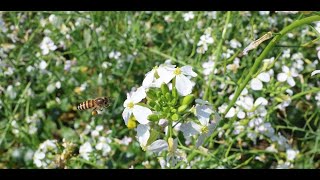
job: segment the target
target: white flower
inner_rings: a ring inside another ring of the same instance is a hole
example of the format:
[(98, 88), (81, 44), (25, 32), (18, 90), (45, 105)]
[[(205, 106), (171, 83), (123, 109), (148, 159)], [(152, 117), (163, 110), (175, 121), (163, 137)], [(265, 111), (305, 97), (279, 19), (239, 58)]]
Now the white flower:
[[(312, 76), (313, 76), (320, 73), (320, 70), (316, 70), (312, 72), (311, 75)], [(319, 50), (319, 52), (320, 52), (320, 51)]]
[(175, 68), (167, 66), (164, 68), (166, 69), (165, 71), (162, 69), (158, 69), (157, 71), (160, 77), (166, 84), (174, 78), (177, 78), (175, 79), (176, 81), (175, 86), (177, 90), (180, 95), (185, 96), (191, 93), (192, 92), (193, 84), (186, 76), (196, 77), (198, 75), (193, 71), (191, 66), (184, 66), (180, 68), (179, 67)]
[(210, 30), (211, 32), (210, 28), (209, 30), (206, 30), (209, 32), (205, 32), (205, 34), (200, 37), (200, 40), (197, 45), (198, 46), (197, 51), (197, 53), (204, 54), (208, 49), (208, 44), (213, 44), (214, 41), (210, 34)]
[(205, 138), (211, 135), (215, 127), (217, 122), (220, 121), (220, 116), (217, 115), (215, 118), (215, 122), (210, 123), (210, 115), (215, 112), (211, 109), (211, 107), (205, 104), (199, 105), (198, 103), (195, 108), (197, 108), (196, 109), (195, 113), (200, 123), (200, 124), (195, 123), (193, 122), (189, 122), (181, 125), (181, 130), (186, 138), (197, 134), (201, 134), (200, 135), (198, 138), (196, 145), (196, 147), (199, 147), (203, 142)]
[(283, 72), (278, 74), (277, 76), (277, 80), (281, 82), (287, 81), (287, 82), (291, 87), (295, 86), (296, 83), (295, 82), (293, 78), (293, 77), (297, 77), (298, 75), (298, 74), (295, 69), (291, 68), (290, 70), (287, 66), (282, 66), (282, 70)]
[(99, 140), (95, 147), (97, 150), (101, 150), (102, 151), (102, 155), (105, 156), (110, 152), (111, 152), (111, 148), (109, 144), (112, 141), (108, 138), (102, 137), (99, 137)]
[(128, 125), (128, 121), (131, 115), (133, 114), (137, 121), (142, 124), (146, 124), (149, 122), (147, 118), (148, 116), (152, 114), (152, 112), (149, 108), (136, 104), (138, 103), (143, 99), (146, 97), (145, 89), (143, 87), (139, 87), (135, 92), (133, 92), (131, 96), (128, 94), (127, 93), (127, 98), (124, 103), (123, 105), (125, 108), (122, 114), (122, 116), (124, 120), (126, 125)]
[(145, 75), (145, 79), (143, 81), (142, 85), (144, 88), (155, 87), (160, 87), (162, 83), (166, 83), (166, 84), (172, 79), (168, 80), (169, 79), (164, 80), (164, 79), (160, 77), (155, 77), (158, 76), (159, 76), (158, 71), (160, 71), (160, 73), (165, 74), (169, 73), (170, 72), (166, 69), (174, 69), (175, 66), (174, 65), (166, 64), (162, 64), (158, 67), (156, 67), (154, 68)]
[(90, 142), (85, 142), (87, 143), (82, 144), (79, 149), (79, 152), (80, 156), (84, 158), (85, 160), (89, 160), (89, 156), (92, 151), (93, 150), (91, 145)]
[(44, 37), (44, 38), (40, 45), (40, 49), (42, 50), (42, 54), (45, 55), (49, 54), (50, 49), (52, 51), (53, 51), (57, 49), (57, 47), (52, 40), (48, 37)]
[(184, 13), (183, 16), (184, 20), (187, 21), (188, 21), (194, 18), (194, 13), (191, 11), (187, 12), (189, 13)]
[(238, 49), (238, 48), (242, 47), (241, 43), (235, 39), (232, 39), (230, 42), (230, 47), (234, 49)]
[(46, 69), (47, 65), (47, 63), (43, 60), (42, 60), (39, 65), (39, 68), (42, 70)]
[(121, 57), (121, 52), (115, 51), (111, 51), (109, 54), (109, 58), (112, 59), (112, 58), (117, 59), (119, 59), (120, 55)]
[(265, 82), (269, 82), (270, 81), (270, 77), (269, 73), (263, 72), (264, 73), (260, 73), (257, 77), (252, 79), (250, 85), (253, 90), (262, 90), (263, 86), (262, 82), (261, 81)]
[(298, 150), (288, 149), (286, 151), (287, 160), (289, 161), (293, 161), (296, 157), (299, 152)]

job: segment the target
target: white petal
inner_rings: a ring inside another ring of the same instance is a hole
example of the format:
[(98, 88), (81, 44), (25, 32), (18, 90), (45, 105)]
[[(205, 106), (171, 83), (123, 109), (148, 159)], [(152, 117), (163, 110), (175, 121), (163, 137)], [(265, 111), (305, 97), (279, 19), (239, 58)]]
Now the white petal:
[(150, 146), (148, 146), (147, 150), (152, 152), (159, 153), (157, 152), (162, 152), (163, 150), (167, 150), (168, 148), (168, 143), (164, 140), (158, 140), (154, 141)]
[(256, 100), (254, 104), (255, 107), (256, 105), (256, 107), (260, 105), (265, 106), (269, 103), (268, 102), (265, 98), (261, 97), (260, 97), (257, 99)]
[(227, 118), (231, 118), (234, 117), (235, 113), (235, 108), (232, 107), (228, 112), (225, 117)]
[(155, 70), (152, 70), (146, 74), (145, 79), (144, 79), (142, 84), (144, 88), (145, 87), (150, 87), (150, 86), (152, 83), (154, 79)]
[(148, 116), (152, 114), (152, 112), (149, 108), (137, 105), (136, 104), (133, 108), (133, 114), (134, 116), (140, 124), (147, 124), (149, 121), (147, 119)]
[(145, 147), (147, 144), (147, 142), (150, 136), (149, 127), (150, 126), (139, 124), (137, 127), (137, 137), (139, 142), (142, 147)]
[[(313, 76), (320, 73), (320, 70), (316, 70), (311, 73), (311, 76)], [(320, 59), (320, 56), (319, 59)], [(320, 52), (320, 51), (319, 51)], [(320, 54), (320, 53), (319, 54)]]
[(196, 108), (196, 115), (198, 118), (201, 124), (201, 125), (206, 126), (208, 125), (210, 116), (213, 112), (213, 111), (209, 106), (205, 105), (197, 105)]
[(199, 136), (197, 141), (196, 146), (197, 148), (202, 145), (206, 136), (203, 134)]
[(270, 81), (270, 77), (269, 73), (263, 72), (264, 73), (260, 73), (257, 77), (259, 79), (264, 82), (269, 82)]
[(198, 134), (200, 131), (199, 131), (192, 126), (191, 122), (187, 122), (189, 123), (185, 123), (180, 126), (180, 130), (182, 131), (185, 138)]
[(182, 74), (188, 75), (194, 77), (196, 77), (198, 75), (193, 71), (191, 66), (184, 66), (180, 68), (182, 69), (180, 70), (184, 73)]
[(176, 76), (176, 88), (179, 94), (183, 96), (185, 96), (191, 93), (192, 91), (192, 82), (185, 76), (181, 74)]
[(129, 124), (128, 123), (128, 121), (130, 117), (131, 113), (132, 115), (132, 111), (131, 111), (127, 108), (125, 108), (122, 114), (122, 116), (125, 122), (125, 125)]
[(318, 56), (319, 61), (320, 59), (320, 49), (317, 54)]
[(133, 93), (131, 99), (132, 97), (132, 101), (135, 103), (138, 103), (139, 102), (146, 97), (145, 89), (143, 87), (139, 87), (136, 91), (136, 92)]
[(284, 73), (288, 73), (290, 71), (288, 67), (286, 66), (282, 66), (282, 70)]
[(295, 82), (293, 78), (292, 77), (288, 77), (287, 81), (288, 83), (291, 87), (295, 86), (296, 83)]
[(240, 119), (244, 119), (246, 115), (243, 111), (239, 111), (237, 114), (237, 117)]
[(279, 73), (277, 76), (277, 80), (281, 82), (282, 82), (286, 81), (288, 77), (287, 74), (283, 73)]
[(263, 86), (262, 82), (257, 78), (253, 78), (251, 81), (250, 85), (253, 90), (262, 90)]
[(167, 70), (168, 68), (163, 67), (159, 67), (157, 70), (157, 72), (163, 82), (167, 83), (166, 84), (170, 82), (175, 76), (173, 72), (174, 70), (175, 69), (170, 67), (169, 69), (171, 70)]

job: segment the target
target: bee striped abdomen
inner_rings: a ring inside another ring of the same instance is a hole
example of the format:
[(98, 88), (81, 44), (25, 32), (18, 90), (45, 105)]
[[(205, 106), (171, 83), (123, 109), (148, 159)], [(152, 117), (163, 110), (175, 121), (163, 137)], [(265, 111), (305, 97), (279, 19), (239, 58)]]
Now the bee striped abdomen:
[(77, 108), (79, 110), (84, 110), (92, 108), (94, 105), (94, 100), (87, 100), (87, 101), (80, 103)]

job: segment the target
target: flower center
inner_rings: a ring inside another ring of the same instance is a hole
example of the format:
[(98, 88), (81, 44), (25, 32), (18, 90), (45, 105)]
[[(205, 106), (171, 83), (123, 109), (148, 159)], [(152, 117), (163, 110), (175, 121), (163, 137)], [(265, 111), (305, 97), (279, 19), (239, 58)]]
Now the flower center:
[(203, 126), (201, 129), (201, 132), (205, 134), (206, 134), (210, 131), (209, 130), (207, 126)]
[(134, 103), (133, 102), (129, 102), (131, 103), (127, 103), (129, 104), (127, 105), (129, 109), (132, 109), (134, 107)]
[(128, 129), (134, 129), (135, 128), (137, 123), (136, 122), (136, 118), (135, 120), (134, 116), (131, 116), (128, 121), (127, 125)]
[(181, 73), (181, 69), (180, 68), (176, 68), (174, 71), (175, 76), (176, 75), (180, 75)]

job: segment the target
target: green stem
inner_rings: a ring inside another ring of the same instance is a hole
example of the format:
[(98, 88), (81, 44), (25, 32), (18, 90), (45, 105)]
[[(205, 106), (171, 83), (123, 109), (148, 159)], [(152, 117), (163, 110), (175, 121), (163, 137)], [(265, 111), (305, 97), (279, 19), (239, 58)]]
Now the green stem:
[(242, 91), (251, 79), (253, 74), (257, 71), (260, 65), (263, 60), (273, 48), (282, 37), (292, 30), (303, 25), (308, 24), (315, 21), (320, 21), (320, 16), (318, 15), (314, 15), (316, 16), (313, 16), (301, 19), (294, 22), (288, 26), (287, 26), (282, 30), (280, 31), (279, 35), (276, 35), (267, 46), (260, 55), (255, 61), (252, 67), (249, 72), (249, 73), (239, 87), (237, 87), (235, 94), (233, 98), (229, 104), (225, 112), (224, 113), (224, 117), (227, 113), (235, 103)]

